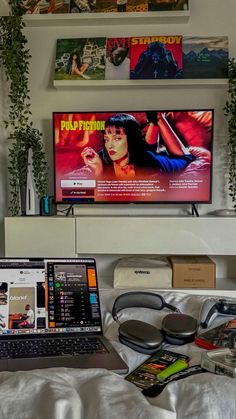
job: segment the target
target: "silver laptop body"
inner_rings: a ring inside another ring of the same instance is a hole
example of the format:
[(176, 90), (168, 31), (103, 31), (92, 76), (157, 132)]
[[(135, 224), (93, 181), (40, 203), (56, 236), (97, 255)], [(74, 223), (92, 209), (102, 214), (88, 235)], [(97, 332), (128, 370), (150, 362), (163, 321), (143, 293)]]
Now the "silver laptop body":
[(96, 263), (93, 258), (63, 259), (6, 259), (0, 259), (0, 371), (6, 371), (26, 370), (57, 367), (82, 368), (104, 368), (122, 374), (128, 373), (128, 367), (110, 343), (103, 335), (98, 285)]

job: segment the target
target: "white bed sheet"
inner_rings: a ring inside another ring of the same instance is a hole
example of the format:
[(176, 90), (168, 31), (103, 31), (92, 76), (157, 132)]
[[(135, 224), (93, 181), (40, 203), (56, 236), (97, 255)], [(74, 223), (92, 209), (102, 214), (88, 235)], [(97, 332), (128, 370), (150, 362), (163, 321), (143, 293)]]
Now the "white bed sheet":
[[(160, 395), (154, 398), (146, 398), (136, 386), (126, 381), (124, 377), (103, 369), (78, 369), (55, 368), (51, 369), (18, 372), (0, 372), (0, 419), (119, 419), (123, 418), (136, 419), (231, 419), (236, 418), (236, 380), (228, 377), (206, 373), (193, 376), (168, 384)], [(117, 335), (118, 324), (113, 321), (111, 314), (112, 305), (116, 296), (126, 291), (114, 289), (100, 291), (102, 306), (104, 333), (111, 341), (128, 365), (131, 371), (144, 360), (147, 356), (136, 352), (118, 342)], [(198, 317), (201, 305), (207, 296), (188, 295), (171, 291), (160, 293), (169, 303), (178, 306), (182, 312)], [(143, 320), (159, 326), (163, 317), (170, 311), (166, 309), (161, 311), (134, 308), (123, 310), (120, 314), (120, 321), (132, 318)], [(190, 365), (199, 364), (202, 350), (192, 343), (179, 347), (167, 345), (168, 349), (187, 354), (191, 357)]]

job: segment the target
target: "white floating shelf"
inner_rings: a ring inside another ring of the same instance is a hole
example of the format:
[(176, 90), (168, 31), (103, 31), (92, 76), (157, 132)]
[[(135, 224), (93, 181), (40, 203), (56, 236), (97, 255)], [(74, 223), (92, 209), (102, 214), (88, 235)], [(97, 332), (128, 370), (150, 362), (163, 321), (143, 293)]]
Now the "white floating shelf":
[(24, 15), (24, 21), (27, 26), (35, 27), (44, 26), (65, 26), (90, 25), (106, 25), (121, 24), (119, 25), (128, 24), (145, 24), (156, 23), (160, 24), (173, 23), (186, 23), (190, 16), (190, 10), (184, 11), (138, 12), (131, 13), (127, 12), (119, 13), (95, 13), (49, 14), (28, 14)]
[(140, 86), (149, 87), (147, 86), (154, 87), (156, 86), (161, 87), (172, 87), (195, 86), (203, 85), (205, 86), (209, 85), (220, 86), (226, 86), (228, 82), (228, 79), (165, 79), (160, 79), (156, 80), (153, 79), (149, 80), (54, 80), (53, 83), (54, 87), (60, 89), (60, 88), (73, 89), (77, 88), (89, 87), (93, 88), (94, 87), (135, 87)]
[[(236, 298), (236, 279), (218, 278), (216, 281), (216, 288), (181, 288), (155, 289), (156, 292), (169, 292), (171, 291), (195, 295), (205, 295), (223, 297), (227, 297)], [(119, 289), (117, 288), (113, 288), (113, 278), (106, 278), (104, 277), (99, 280), (100, 289)], [(123, 288), (125, 293), (131, 290), (128, 288)], [(148, 289), (142, 288), (143, 292)], [(134, 290), (132, 287), (132, 291)]]

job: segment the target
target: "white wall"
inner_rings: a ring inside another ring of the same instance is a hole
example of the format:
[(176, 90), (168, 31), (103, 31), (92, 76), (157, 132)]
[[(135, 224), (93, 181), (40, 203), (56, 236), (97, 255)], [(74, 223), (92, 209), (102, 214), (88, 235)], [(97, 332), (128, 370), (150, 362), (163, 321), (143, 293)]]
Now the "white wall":
[[(227, 85), (206, 85), (163, 87), (141, 87), (137, 88), (129, 87), (86, 87), (71, 89), (54, 89), (53, 84), (53, 77), (56, 41), (57, 38), (104, 36), (132, 36), (156, 34), (181, 34), (185, 36), (229, 36), (230, 48), (230, 56), (236, 56), (236, 37), (235, 26), (236, 4), (235, 0), (228, 0), (224, 2), (220, 0), (190, 0), (191, 10), (191, 15), (188, 23), (163, 24), (159, 21), (155, 24), (146, 25), (142, 24), (114, 25), (112, 22), (97, 26), (90, 25), (57, 27), (27, 27), (25, 31), (32, 56), (29, 80), (29, 85), (31, 93), (32, 111), (35, 124), (43, 131), (50, 169), (50, 191), (53, 192), (53, 156), (52, 111), (109, 110), (167, 108), (215, 108), (214, 156), (213, 179), (213, 200), (212, 205), (202, 205), (198, 207), (200, 215), (217, 208), (230, 207), (230, 202), (225, 191), (226, 186), (225, 155), (225, 146), (227, 134), (227, 126), (223, 111), (227, 95)], [(75, 212), (92, 214), (129, 213), (133, 214), (185, 213), (187, 208), (183, 206), (171, 207), (154, 205), (150, 206), (132, 205), (106, 206), (86, 206), (81, 209), (77, 208)], [(0, 127), (0, 173), (1, 177), (0, 186), (0, 220), (6, 213), (7, 186), (6, 177), (7, 172), (6, 151), (4, 133)], [(0, 103), (0, 118), (6, 108), (6, 99), (2, 93)], [(2, 243), (3, 237), (0, 229), (0, 242)], [(1, 84), (0, 91), (5, 89), (5, 85)]]

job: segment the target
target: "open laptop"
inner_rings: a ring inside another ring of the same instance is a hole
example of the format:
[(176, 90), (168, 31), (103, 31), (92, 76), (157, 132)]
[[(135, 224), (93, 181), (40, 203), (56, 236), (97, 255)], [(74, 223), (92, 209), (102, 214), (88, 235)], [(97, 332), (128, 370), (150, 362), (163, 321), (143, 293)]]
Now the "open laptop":
[(122, 374), (128, 372), (128, 367), (109, 342), (103, 335), (96, 266), (95, 260), (91, 258), (65, 259), (6, 259), (0, 259), (0, 371), (6, 370), (10, 371), (57, 367), (86, 368), (105, 368)]

